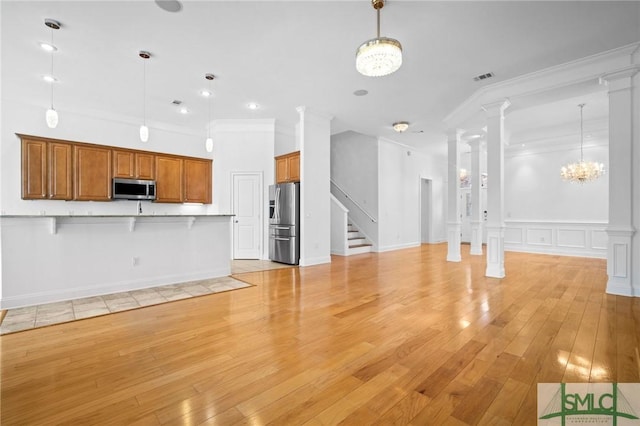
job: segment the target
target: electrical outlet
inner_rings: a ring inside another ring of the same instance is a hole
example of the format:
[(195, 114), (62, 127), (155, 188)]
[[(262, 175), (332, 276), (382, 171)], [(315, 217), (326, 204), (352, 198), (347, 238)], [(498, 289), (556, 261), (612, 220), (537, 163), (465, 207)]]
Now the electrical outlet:
[(140, 258), (136, 256), (132, 258), (132, 265), (134, 266), (138, 266), (140, 262)]

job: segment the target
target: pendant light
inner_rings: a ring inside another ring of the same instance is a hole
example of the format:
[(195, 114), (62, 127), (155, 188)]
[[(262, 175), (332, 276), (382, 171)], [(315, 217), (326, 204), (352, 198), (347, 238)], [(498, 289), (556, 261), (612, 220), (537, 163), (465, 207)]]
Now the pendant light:
[(561, 168), (561, 177), (565, 180), (576, 183), (585, 183), (597, 179), (605, 173), (604, 164), (591, 161), (584, 161), (583, 154), (583, 109), (586, 104), (579, 104), (580, 112), (580, 162), (570, 163)]
[(209, 89), (206, 96), (208, 97), (208, 115), (207, 136), (205, 144), (206, 151), (210, 153), (213, 152), (213, 140), (211, 137), (211, 123), (212, 119), (211, 112), (211, 106), (213, 93), (211, 89), (211, 83), (215, 78), (214, 74), (209, 73), (205, 75), (205, 77), (209, 84)]
[(51, 41), (50, 45), (51, 47), (50, 51), (51, 59), (51, 71), (50, 75), (51, 79), (50, 83), (51, 85), (51, 94), (50, 101), (51, 99), (50, 108), (46, 112), (45, 116), (47, 125), (50, 128), (56, 128), (58, 124), (59, 119), (57, 111), (54, 108), (54, 85), (56, 80), (54, 76), (54, 62), (53, 58), (54, 53), (57, 49), (53, 43), (53, 31), (60, 29), (61, 25), (59, 22), (52, 19), (45, 19), (45, 25), (51, 29)]
[(373, 8), (377, 11), (377, 34), (376, 38), (366, 41), (357, 49), (356, 56), (356, 68), (362, 75), (375, 77), (388, 75), (398, 70), (402, 64), (402, 47), (399, 41), (391, 38), (380, 37), (380, 11), (384, 6), (384, 0), (371, 0)]
[(139, 132), (141, 142), (147, 142), (149, 138), (149, 130), (146, 124), (146, 60), (150, 58), (151, 54), (146, 51), (140, 51), (139, 55), (143, 60), (143, 123), (140, 127)]

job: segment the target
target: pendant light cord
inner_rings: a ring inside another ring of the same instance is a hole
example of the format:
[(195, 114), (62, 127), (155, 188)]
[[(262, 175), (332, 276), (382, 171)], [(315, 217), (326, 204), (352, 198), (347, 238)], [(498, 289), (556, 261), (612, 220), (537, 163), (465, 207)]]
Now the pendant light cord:
[(143, 125), (147, 126), (146, 125), (146, 58), (143, 58)]
[(580, 120), (581, 124), (580, 129), (581, 151), (581, 160), (579, 161), (583, 162), (583, 108), (585, 104), (581, 104), (579, 105), (580, 109)]
[[(50, 84), (51, 84), (51, 108), (53, 111), (54, 97), (54, 85), (55, 81), (54, 72), (54, 50), (52, 50), (51, 53), (51, 78), (53, 79)], [(54, 46), (53, 41), (53, 28), (51, 28), (51, 46)]]
[(376, 8), (377, 16), (377, 38), (380, 38), (380, 8), (378, 8), (377, 10)]
[(209, 93), (210, 93), (208, 101), (208, 115), (209, 121), (207, 127), (207, 137), (210, 138), (211, 132), (210, 133), (211, 121), (211, 111), (212, 107), (211, 106), (212, 102), (211, 97), (212, 99), (213, 94), (211, 86), (212, 84), (210, 79), (209, 81)]

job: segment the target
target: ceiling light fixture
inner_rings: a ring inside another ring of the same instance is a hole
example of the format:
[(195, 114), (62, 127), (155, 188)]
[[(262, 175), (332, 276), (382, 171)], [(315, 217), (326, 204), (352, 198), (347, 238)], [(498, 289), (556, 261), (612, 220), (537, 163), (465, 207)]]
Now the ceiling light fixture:
[(43, 80), (49, 83), (53, 83), (58, 81), (57, 80), (54, 76), (50, 75), (45, 75), (41, 78), (43, 78)]
[(258, 103), (252, 102), (247, 105), (247, 107), (251, 110), (257, 110), (259, 107)]
[(212, 102), (211, 98), (212, 93), (211, 88), (211, 83), (215, 78), (214, 74), (209, 73), (204, 76), (208, 80), (209, 86), (209, 90), (207, 91), (208, 95), (207, 94), (208, 102), (208, 114), (207, 133), (207, 137), (205, 143), (205, 148), (207, 152), (213, 152), (213, 141), (211, 137), (211, 124), (212, 120), (211, 113), (212, 105), (211, 107)]
[(372, 77), (383, 76), (390, 74), (398, 70), (402, 64), (402, 47), (399, 41), (391, 38), (380, 37), (380, 11), (384, 6), (384, 0), (371, 0), (372, 5), (377, 14), (377, 37), (364, 42), (357, 50), (356, 55), (356, 68), (363, 75)]
[(405, 121), (399, 121), (401, 122), (396, 122), (392, 125), (394, 130), (399, 133), (403, 133), (404, 132), (409, 128), (409, 123)]
[[(51, 71), (50, 76), (53, 80), (51, 82), (51, 95), (50, 99), (51, 101), (50, 108), (46, 112), (45, 116), (47, 125), (50, 128), (56, 128), (58, 124), (59, 120), (58, 114), (54, 107), (54, 86), (53, 82), (55, 81), (54, 72), (54, 66), (53, 55), (56, 50), (55, 48), (48, 51), (51, 53)], [(53, 31), (60, 29), (61, 25), (59, 22), (52, 19), (45, 19), (45, 25), (51, 29), (51, 41), (50, 46), (54, 48), (53, 39)]]
[(139, 132), (140, 140), (143, 142), (147, 142), (149, 138), (149, 130), (146, 124), (146, 60), (150, 58), (151, 54), (146, 51), (140, 51), (139, 55), (143, 60), (143, 123), (140, 127)]
[(181, 107), (179, 110), (180, 113), (183, 114), (188, 114), (189, 112), (188, 108), (184, 107)]
[(583, 183), (594, 180), (603, 175), (605, 171), (603, 163), (598, 163), (591, 161), (584, 161), (583, 156), (583, 109), (586, 104), (579, 104), (580, 112), (580, 162), (570, 163), (561, 168), (561, 177), (565, 180), (573, 182)]

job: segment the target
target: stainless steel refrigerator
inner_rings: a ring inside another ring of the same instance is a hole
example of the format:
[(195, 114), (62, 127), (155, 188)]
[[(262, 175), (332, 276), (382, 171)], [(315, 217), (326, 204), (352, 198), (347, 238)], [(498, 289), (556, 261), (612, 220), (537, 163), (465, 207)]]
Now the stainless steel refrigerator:
[(269, 186), (269, 213), (270, 217), (269, 232), (269, 258), (274, 261), (289, 264), (296, 265), (299, 263), (300, 243), (299, 225), (300, 221), (299, 205), (300, 195), (300, 183), (283, 183)]

